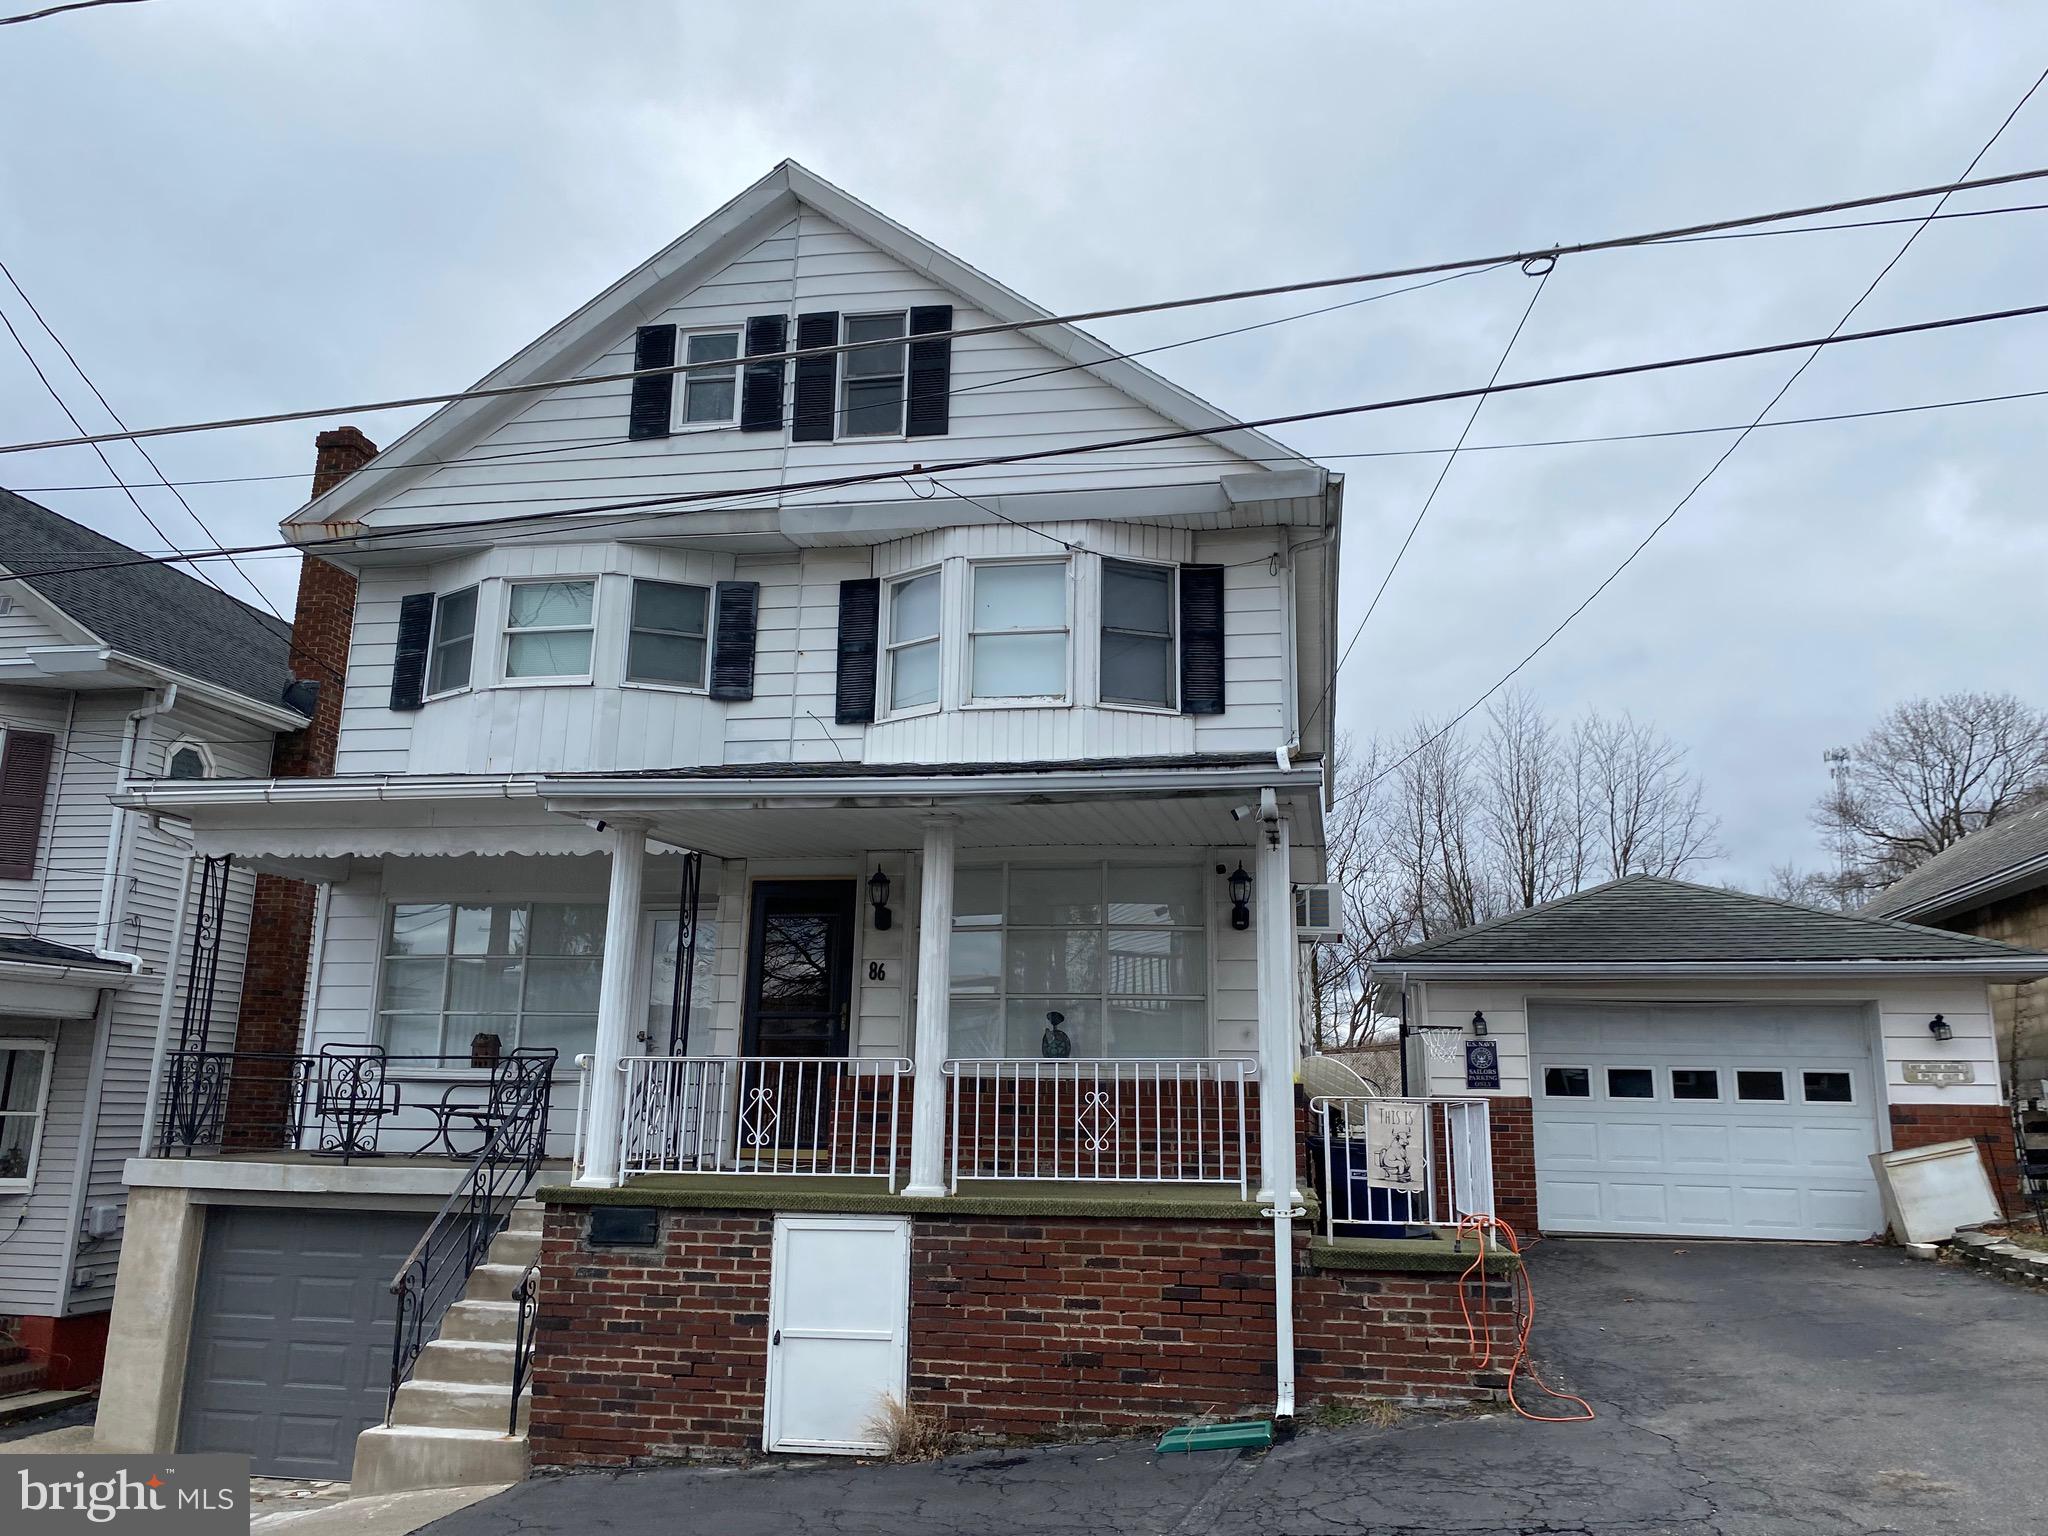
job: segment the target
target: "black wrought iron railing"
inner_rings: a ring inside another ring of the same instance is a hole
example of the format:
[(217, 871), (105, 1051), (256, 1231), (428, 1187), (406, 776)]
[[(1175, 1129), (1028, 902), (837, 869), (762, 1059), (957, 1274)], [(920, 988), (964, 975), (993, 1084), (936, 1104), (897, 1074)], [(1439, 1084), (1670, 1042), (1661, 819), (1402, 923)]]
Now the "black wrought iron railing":
[(421, 1352), (433, 1340), (444, 1312), (462, 1293), (472, 1272), (483, 1262), (495, 1237), (507, 1226), (512, 1208), (531, 1185), (545, 1153), (551, 1084), (557, 1052), (549, 1049), (513, 1052), (493, 1075), (494, 1115), (459, 1187), (449, 1196), (390, 1283), (397, 1302), (386, 1419), (389, 1424), (400, 1387), (409, 1379)]
[(531, 1373), (534, 1353), (539, 1261), (537, 1257), (527, 1268), (512, 1294), (516, 1307), (514, 1367), (508, 1422), (508, 1435), (517, 1435), (520, 1399)]

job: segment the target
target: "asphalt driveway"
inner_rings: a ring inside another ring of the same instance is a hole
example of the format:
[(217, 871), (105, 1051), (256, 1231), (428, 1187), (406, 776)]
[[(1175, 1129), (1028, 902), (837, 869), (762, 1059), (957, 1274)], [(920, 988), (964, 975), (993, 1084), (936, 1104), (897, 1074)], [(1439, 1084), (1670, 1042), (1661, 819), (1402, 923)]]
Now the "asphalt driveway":
[(910, 1536), (971, 1531), (1319, 1536), (1323, 1533), (1535, 1533), (1842, 1536), (1876, 1531), (1974, 1536), (2048, 1528), (2048, 1296), (1877, 1248), (1579, 1241), (1543, 1243), (1534, 1257), (1540, 1357), (1550, 1378), (1589, 1397), (1601, 1415), (1593, 1424), (1535, 1425), (1504, 1414), (1461, 1418), (1416, 1414), (1389, 1429), (1309, 1429), (1267, 1454), (1153, 1457), (1146, 1441), (982, 1453), (911, 1466), (779, 1465), (744, 1471), (669, 1469), (536, 1480), (434, 1524), (433, 1536), (528, 1536), (701, 1531), (721, 1536)]

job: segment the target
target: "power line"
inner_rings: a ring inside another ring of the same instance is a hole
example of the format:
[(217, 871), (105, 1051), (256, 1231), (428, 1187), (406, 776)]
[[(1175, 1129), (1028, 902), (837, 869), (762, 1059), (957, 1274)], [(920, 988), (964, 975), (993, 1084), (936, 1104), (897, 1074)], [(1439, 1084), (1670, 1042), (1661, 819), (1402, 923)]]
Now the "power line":
[(36, 11), (0, 17), (0, 26), (20, 24), (44, 19), (68, 12), (91, 9), (110, 5), (144, 3), (144, 0), (68, 0), (68, 2), (47, 7)]
[[(967, 339), (1098, 320), (1313, 291), (1652, 244), (1764, 223), (1773, 223), (1963, 191), (2048, 178), (2048, 168), (1994, 176), (1598, 240), (1347, 275), (966, 327), (920, 335), (922, 341)], [(128, 440), (410, 408), (606, 384), (731, 366), (732, 359), (560, 378), (405, 397), (32, 442), (0, 444), (0, 454), (34, 451), (114, 440)], [(873, 342), (845, 343), (759, 354), (739, 361), (756, 365), (827, 356), (873, 347)], [(1229, 421), (1199, 435), (1246, 429), (1251, 423)]]
[[(1940, 203), (1919, 223), (1823, 339), (1799, 365), (1752, 420), (1688, 490), (1609, 573), (1552, 630), (1483, 693), (1398, 760), (1366, 782), (1333, 798), (1332, 803), (1368, 791), (1447, 735), (1530, 664), (1613, 583), (1662, 532), (1749, 437), (1819, 355), (1822, 347), (1843, 338), (1842, 328), (1904, 256), (1940, 210)], [(1971, 160), (1963, 176), (1966, 180), (2048, 77), (2044, 69)]]
[[(1305, 732), (1333, 696), (1340, 671), (1357, 644), (1420, 529), (1488, 398), (1485, 394), (1476, 398), (1463, 426), (1364, 613), (1340, 656), (1336, 660), (1315, 706), (1303, 720), (1301, 729)], [(1489, 387), (1498, 381), (1557, 264), (1553, 261), (1543, 265), (1535, 289), (1489, 376)]]
[[(838, 489), (900, 478), (907, 474), (934, 475), (1210, 436), (1210, 429), (1188, 428), (1133, 436), (1094, 444), (1076, 444), (942, 462), (928, 466), (920, 463), (792, 482), (746, 490), (700, 490), (624, 501), (361, 531), (355, 534), (238, 547), (224, 552), (239, 555), (286, 549), (309, 550), (337, 547), (359, 550), (372, 543), (606, 513), (697, 505), (740, 497), (781, 496), (809, 491)], [(1240, 423), (1241, 427), (1258, 428), (1377, 412), (1601, 380), (1642, 375), (1707, 364), (1958, 328), (2048, 314), (2048, 303), (1829, 335), (1472, 387), (1271, 416)], [(140, 557), (0, 576), (0, 583), (11, 580), (207, 557)], [(640, 521), (637, 517), (569, 524), (578, 531)], [(475, 505), (501, 505), (487, 499)]]

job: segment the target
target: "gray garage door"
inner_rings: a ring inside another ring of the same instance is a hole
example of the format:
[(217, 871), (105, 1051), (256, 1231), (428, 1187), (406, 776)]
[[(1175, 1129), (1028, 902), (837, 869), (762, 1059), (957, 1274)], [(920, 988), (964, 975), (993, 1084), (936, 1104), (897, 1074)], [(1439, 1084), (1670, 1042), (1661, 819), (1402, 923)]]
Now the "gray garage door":
[(381, 1213), (317, 1214), (278, 1209), (214, 1207), (209, 1214), (195, 1302), (179, 1446), (184, 1452), (225, 1452), (251, 1456), (253, 1472), (273, 1477), (349, 1478), (357, 1434), (382, 1418), (389, 1379), (393, 1305), (388, 1282), (426, 1228), (427, 1215)]

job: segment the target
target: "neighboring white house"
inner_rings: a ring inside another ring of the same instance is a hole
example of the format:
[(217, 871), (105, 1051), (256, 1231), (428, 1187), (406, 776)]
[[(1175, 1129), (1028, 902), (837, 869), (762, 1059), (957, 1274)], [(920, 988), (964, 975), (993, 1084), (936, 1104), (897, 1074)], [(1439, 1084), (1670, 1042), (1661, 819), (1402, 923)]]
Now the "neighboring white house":
[[(68, 567), (135, 560), (134, 551), (29, 501), (0, 490), (0, 1328), (22, 1340), (49, 1383), (84, 1386), (97, 1378), (122, 1241), (123, 1163), (138, 1149), (155, 1043), (166, 1018), (179, 1027), (185, 998), (165, 991), (180, 895), (187, 894), (190, 839), (176, 823), (114, 808), (122, 781), (233, 779), (268, 771), (274, 733), (303, 726), (307, 716), (285, 702), (291, 627), (172, 567), (138, 562), (63, 574)], [(237, 874), (210, 891), (207, 910), (221, 939), (212, 973), (216, 1004), (231, 1013), (240, 987), (251, 877)]]
[[(1085, 1061), (1128, 1098), (1089, 1102), (1093, 1178), (1211, 1185), (1241, 1222), (1294, 1195), (1291, 1082), (1297, 1046), (1291, 886), (1321, 879), (1341, 479), (1069, 327), (797, 165), (785, 163), (486, 377), (490, 387), (703, 363), (697, 371), (467, 400), (444, 408), (284, 525), (360, 578), (335, 776), (139, 785), (124, 804), (188, 821), (202, 851), (321, 887), (305, 1052), (382, 1046), (375, 1157), (320, 1160), (307, 1113), (276, 1158), (143, 1158), (128, 1169), (162, 1236), (161, 1263), (137, 1278), (131, 1379), (102, 1404), (103, 1445), (253, 1453), (258, 1471), (349, 1476), (356, 1431), (385, 1418), (391, 1338), (374, 1323), (398, 1265), (464, 1169), (394, 1153), (474, 1148), (444, 1136), (448, 1095), (482, 1092), (491, 1057), (556, 1050), (549, 1153), (566, 1158), (580, 1113), (582, 1189), (715, 1169), (850, 1175), (893, 1197), (944, 1203), (964, 1179), (1027, 1176), (1053, 1143), (961, 1149), (1004, 1079)], [(289, 1299), (312, 1254), (330, 1282), (354, 1287), (340, 1314)], [(413, 1379), (398, 1402), (468, 1405), (474, 1391)], [(1138, 1130), (1170, 1101), (1189, 1106), (1185, 1131)], [(1057, 451), (1151, 435), (1169, 439), (1067, 458)], [(754, 1107), (722, 1131), (698, 1120), (733, 1102)], [(241, 1285), (231, 1319), (214, 1310), (230, 1267)], [(249, 1382), (261, 1382), (269, 1422), (249, 1422)]]

